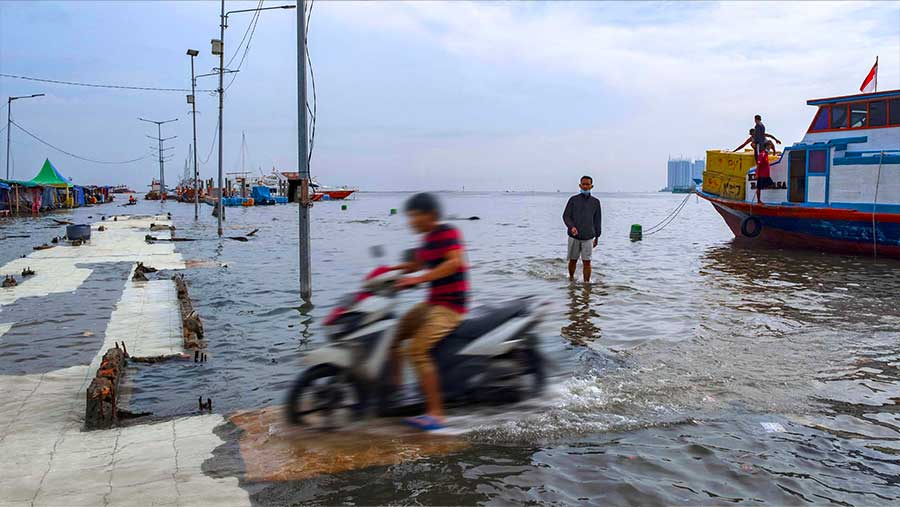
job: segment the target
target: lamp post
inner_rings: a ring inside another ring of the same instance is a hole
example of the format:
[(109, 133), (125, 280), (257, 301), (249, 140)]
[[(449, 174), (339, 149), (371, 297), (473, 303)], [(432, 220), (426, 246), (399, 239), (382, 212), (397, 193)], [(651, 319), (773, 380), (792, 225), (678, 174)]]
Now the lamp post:
[(18, 99), (24, 99), (45, 96), (41, 93), (27, 96), (12, 96), (8, 97), (8, 111), (7, 134), (6, 166), (6, 179), (10, 180), (10, 143), (11, 121), (11, 102)]
[(198, 179), (197, 148), (196, 113), (196, 98), (195, 94), (196, 80), (194, 72), (194, 59), (200, 52), (193, 49), (188, 49), (186, 54), (190, 56), (191, 64), (192, 86), (192, 93), (187, 97), (188, 103), (192, 104), (193, 136), (193, 152), (194, 176), (193, 181), (195, 217), (195, 222), (199, 217), (199, 202)]
[(141, 121), (157, 124), (158, 130), (158, 134), (157, 138), (159, 147), (160, 181), (159, 183), (160, 189), (160, 201), (166, 201), (166, 193), (164, 175), (164, 162), (162, 142), (168, 140), (176, 138), (177, 136), (170, 137), (165, 139), (161, 137), (161, 125), (167, 123), (178, 121), (178, 118), (174, 119), (162, 121), (149, 120), (142, 118), (137, 118)]
[(227, 27), (228, 15), (238, 13), (253, 12), (276, 9), (295, 9), (296, 5), (286, 5), (252, 9), (244, 9), (225, 12), (225, 0), (221, 0), (220, 25), (220, 38), (211, 40), (212, 50), (212, 55), (219, 55), (219, 65), (218, 70), (219, 84), (217, 89), (219, 101), (218, 166), (218, 177), (219, 197), (217, 203), (217, 226), (218, 234), (221, 238), (223, 231), (222, 220), (223, 214), (223, 206), (222, 202), (223, 190), (223, 112), (224, 90), (223, 86), (224, 64), (224, 31)]

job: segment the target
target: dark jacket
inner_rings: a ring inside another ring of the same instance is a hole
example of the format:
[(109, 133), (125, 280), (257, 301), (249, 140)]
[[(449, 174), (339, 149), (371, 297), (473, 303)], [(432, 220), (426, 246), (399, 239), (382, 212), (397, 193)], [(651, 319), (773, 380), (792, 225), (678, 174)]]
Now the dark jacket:
[[(590, 240), (600, 237), (602, 230), (602, 216), (601, 205), (599, 201), (596, 197), (578, 194), (571, 197), (568, 201), (563, 214), (563, 219), (569, 236), (581, 240)], [(573, 236), (570, 231), (573, 226), (578, 230), (578, 234)]]

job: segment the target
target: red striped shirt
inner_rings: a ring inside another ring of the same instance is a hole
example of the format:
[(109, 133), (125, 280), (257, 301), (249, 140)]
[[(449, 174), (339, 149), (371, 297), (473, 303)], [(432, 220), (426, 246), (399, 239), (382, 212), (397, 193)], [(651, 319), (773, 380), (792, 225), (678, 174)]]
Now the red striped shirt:
[[(468, 294), (467, 266), (463, 266), (453, 274), (431, 281), (428, 303), (447, 307), (459, 313), (467, 312)], [(437, 228), (426, 235), (422, 246), (418, 251), (418, 256), (428, 269), (433, 269), (445, 261), (449, 252), (464, 249), (462, 237), (459, 230), (447, 224), (440, 224)]]

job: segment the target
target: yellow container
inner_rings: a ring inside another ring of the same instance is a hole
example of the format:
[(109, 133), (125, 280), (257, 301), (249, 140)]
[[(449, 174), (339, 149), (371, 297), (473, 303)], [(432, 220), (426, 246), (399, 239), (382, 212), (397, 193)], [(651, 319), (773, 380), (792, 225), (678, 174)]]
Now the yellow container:
[(715, 195), (721, 195), (724, 187), (725, 181), (728, 177), (722, 174), (706, 170), (703, 174), (702, 190), (707, 193)]
[(707, 193), (724, 197), (729, 199), (744, 200), (745, 196), (746, 180), (745, 176), (731, 176), (724, 174), (707, 170), (703, 174), (703, 183), (702, 190)]
[(746, 183), (744, 178), (731, 177), (726, 180), (723, 190), (722, 197), (741, 201), (745, 200)]
[(722, 174), (727, 176), (745, 178), (748, 171), (756, 165), (752, 151), (733, 152), (718, 150), (708, 150), (707, 155), (705, 169), (712, 172)]

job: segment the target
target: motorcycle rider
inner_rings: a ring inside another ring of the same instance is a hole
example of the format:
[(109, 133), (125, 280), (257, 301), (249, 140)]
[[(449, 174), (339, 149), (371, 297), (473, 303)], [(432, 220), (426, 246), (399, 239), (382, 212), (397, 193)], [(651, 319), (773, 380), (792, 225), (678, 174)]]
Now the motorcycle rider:
[(424, 235), (423, 242), (414, 259), (391, 268), (409, 273), (427, 269), (423, 274), (401, 278), (396, 283), (397, 288), (411, 287), (427, 282), (431, 284), (427, 300), (416, 305), (399, 320), (392, 352), (393, 362), (392, 380), (397, 387), (402, 386), (402, 361), (400, 344), (407, 340), (411, 341), (404, 352), (414, 367), (419, 378), (421, 389), (426, 399), (426, 410), (424, 415), (403, 420), (408, 424), (422, 430), (433, 430), (442, 428), (445, 424), (439, 375), (431, 356), (431, 350), (460, 324), (467, 309), (468, 295), (467, 266), (465, 262), (462, 237), (458, 229), (441, 221), (441, 206), (435, 195), (428, 193), (418, 193), (408, 199), (404, 209), (410, 226), (415, 232)]

